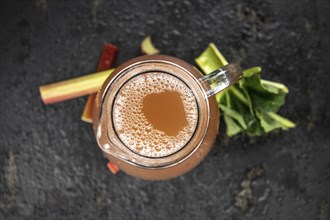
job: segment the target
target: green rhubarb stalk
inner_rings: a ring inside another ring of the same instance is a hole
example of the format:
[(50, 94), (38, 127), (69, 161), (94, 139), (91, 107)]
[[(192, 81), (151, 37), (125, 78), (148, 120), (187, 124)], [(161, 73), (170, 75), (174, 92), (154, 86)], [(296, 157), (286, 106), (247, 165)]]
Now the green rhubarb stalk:
[(195, 61), (202, 70), (205, 73), (209, 73), (223, 66), (228, 64), (228, 62), (222, 54), (213, 43), (210, 43), (208, 47), (199, 57), (195, 59)]
[(146, 55), (160, 54), (159, 53), (160, 51), (154, 46), (151, 40), (151, 37), (149, 36), (147, 37), (142, 41), (140, 46), (141, 50), (142, 53)]

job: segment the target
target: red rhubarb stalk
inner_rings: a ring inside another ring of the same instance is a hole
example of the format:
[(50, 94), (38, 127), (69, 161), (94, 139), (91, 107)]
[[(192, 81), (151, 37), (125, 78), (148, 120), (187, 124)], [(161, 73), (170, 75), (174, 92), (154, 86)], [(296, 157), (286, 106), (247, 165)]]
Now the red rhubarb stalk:
[(111, 162), (108, 162), (107, 165), (108, 169), (114, 174), (115, 174), (120, 170), (116, 165)]
[[(105, 43), (101, 54), (97, 68), (97, 71), (101, 71), (109, 69), (114, 65), (118, 52), (118, 48), (115, 46), (111, 44), (107, 43)], [(89, 95), (82, 114), (81, 119), (82, 120), (89, 123), (92, 123), (93, 108), (94, 102), (96, 95), (96, 93)]]

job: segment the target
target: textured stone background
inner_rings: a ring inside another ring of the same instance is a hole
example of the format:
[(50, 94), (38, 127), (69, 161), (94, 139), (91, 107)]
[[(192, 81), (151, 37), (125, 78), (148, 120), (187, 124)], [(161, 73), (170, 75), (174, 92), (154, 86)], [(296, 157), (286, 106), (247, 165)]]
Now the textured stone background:
[[(204, 0), (186, 1), (107, 0), (61, 1), (39, 0), (30, 1), (2, 0), (0, 4), (0, 72), (1, 89), (0, 94), (1, 113), (0, 140), (0, 219), (254, 219), (301, 219), (329, 219), (330, 185), (330, 142), (329, 73), (330, 69), (329, 54), (330, 36), (329, 19), (330, 1), (208, 1)], [(81, 98), (45, 107), (40, 101), (38, 90), (39, 85), (94, 72), (103, 42), (108, 41), (121, 47), (118, 64), (139, 54), (138, 45), (146, 35), (151, 35), (158, 48), (165, 54), (173, 55), (191, 62), (203, 51), (209, 42), (215, 42), (230, 61), (238, 61), (245, 68), (261, 64), (264, 78), (285, 83), (290, 89), (286, 104), (280, 112), (297, 123), (297, 127), (287, 132), (278, 132), (265, 137), (251, 138), (240, 135), (229, 140), (220, 134), (214, 149), (201, 165), (190, 173), (173, 180), (158, 182), (147, 182), (120, 173), (114, 176), (106, 169), (106, 163), (93, 138), (90, 125), (79, 120), (86, 98)], [(241, 202), (237, 205), (235, 199), (239, 194), (248, 199), (250, 191), (252, 196), (247, 207)], [(247, 178), (246, 173), (250, 168), (257, 178)]]

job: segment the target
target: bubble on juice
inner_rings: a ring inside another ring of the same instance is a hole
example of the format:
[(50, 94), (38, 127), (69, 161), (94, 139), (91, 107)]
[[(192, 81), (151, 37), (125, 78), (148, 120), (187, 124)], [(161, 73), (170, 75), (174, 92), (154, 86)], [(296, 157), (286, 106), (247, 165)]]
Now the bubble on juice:
[[(186, 84), (176, 77), (169, 74), (153, 72), (139, 75), (126, 82), (118, 93), (113, 106), (113, 123), (118, 136), (125, 145), (133, 151), (141, 155), (149, 157), (163, 157), (175, 153), (187, 144), (195, 131), (198, 120), (198, 108), (194, 94)], [(154, 127), (147, 119), (142, 111), (144, 98), (151, 94), (158, 94), (166, 91), (176, 92), (180, 94), (180, 95), (186, 118), (186, 124), (176, 135), (169, 135), (165, 132)]]

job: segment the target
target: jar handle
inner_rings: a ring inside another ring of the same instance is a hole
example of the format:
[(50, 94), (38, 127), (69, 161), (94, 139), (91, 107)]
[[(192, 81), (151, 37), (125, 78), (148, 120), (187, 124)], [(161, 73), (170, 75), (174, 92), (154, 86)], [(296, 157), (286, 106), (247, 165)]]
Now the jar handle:
[(214, 95), (230, 86), (231, 85), (237, 82), (243, 75), (241, 67), (237, 64), (228, 64), (224, 66), (202, 77), (198, 79), (199, 82), (205, 89), (207, 97)]

